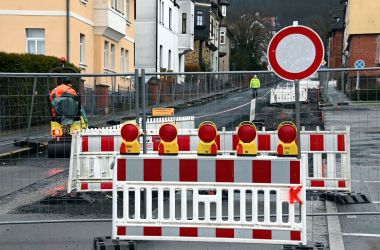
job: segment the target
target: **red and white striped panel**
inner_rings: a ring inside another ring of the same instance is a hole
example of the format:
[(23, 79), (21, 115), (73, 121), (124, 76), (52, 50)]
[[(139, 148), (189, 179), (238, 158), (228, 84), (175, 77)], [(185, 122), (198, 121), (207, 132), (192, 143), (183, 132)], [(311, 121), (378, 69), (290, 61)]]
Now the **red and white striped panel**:
[(226, 228), (204, 227), (163, 227), (141, 226), (116, 226), (114, 229), (114, 236), (123, 239), (123, 238), (135, 240), (157, 240), (164, 236), (166, 240), (175, 240), (182, 241), (180, 240), (193, 241), (222, 241), (223, 238), (231, 242), (264, 243), (274, 244), (273, 243), (281, 244), (281, 242), (287, 243), (291, 242), (294, 244), (300, 244), (302, 241), (302, 232), (297, 230), (284, 230), (262, 229), (236, 228)]
[(302, 145), (301, 151), (304, 152), (310, 151), (311, 152), (346, 152), (346, 145), (347, 133), (334, 133), (319, 132), (315, 133), (301, 133), (301, 147)]
[(349, 186), (349, 184), (348, 180), (342, 179), (333, 179), (323, 178), (319, 179), (313, 178), (308, 178), (307, 183), (308, 189), (311, 190), (338, 190), (346, 191)]
[(100, 182), (94, 182), (90, 180), (88, 181), (82, 181), (82, 180), (78, 182), (77, 192), (85, 192), (90, 191), (94, 192), (99, 191), (112, 191), (113, 189), (113, 185), (112, 181)]
[[(301, 131), (301, 138), (301, 152), (346, 152), (347, 150), (346, 140), (348, 139), (346, 132), (339, 133), (325, 132), (307, 132)], [(80, 147), (81, 152), (118, 152), (121, 142), (121, 137), (118, 135), (82, 135)], [(277, 152), (277, 146), (279, 142), (276, 132), (259, 132), (255, 140), (259, 152)], [(216, 142), (220, 151), (234, 151), (239, 141), (237, 135), (232, 132), (228, 132), (220, 131), (216, 139)], [(177, 139), (180, 151), (196, 151), (199, 142), (199, 138), (194, 132), (189, 130), (190, 135), (183, 134), (178, 136)], [(157, 151), (160, 140), (159, 135), (152, 135), (147, 136), (148, 150)], [(140, 138), (140, 142), (142, 145), (142, 138)]]
[(259, 157), (250, 159), (233, 156), (221, 156), (209, 158), (207, 157), (192, 157), (184, 155), (180, 155), (176, 157), (148, 155), (142, 156), (119, 156), (117, 160), (117, 181), (146, 181), (179, 182), (219, 182), (252, 183), (300, 184), (301, 184), (301, 173), (300, 160), (287, 158), (267, 157)]

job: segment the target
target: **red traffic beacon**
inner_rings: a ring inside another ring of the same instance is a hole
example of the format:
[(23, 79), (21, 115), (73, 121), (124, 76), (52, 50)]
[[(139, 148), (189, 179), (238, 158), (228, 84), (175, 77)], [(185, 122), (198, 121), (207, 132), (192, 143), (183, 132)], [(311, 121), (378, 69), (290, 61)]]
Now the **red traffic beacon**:
[(252, 122), (243, 122), (239, 125), (238, 129), (237, 134), (239, 141), (236, 148), (236, 152), (238, 156), (256, 156), (257, 154), (257, 146), (254, 140), (255, 140), (257, 132), (256, 127)]
[(277, 147), (277, 155), (280, 156), (296, 156), (298, 155), (297, 134), (297, 128), (295, 124), (291, 122), (287, 121), (281, 123), (278, 127), (277, 131), (279, 140), (279, 143)]
[(179, 149), (179, 147), (177, 141), (177, 136), (178, 132), (176, 126), (173, 124), (169, 123), (165, 123), (160, 126), (159, 133), (160, 139), (160, 143), (158, 147), (158, 151), (159, 155), (178, 155)]
[(198, 132), (199, 139), (200, 139), (197, 150), (197, 154), (199, 155), (216, 156), (218, 151), (218, 147), (215, 140), (216, 140), (217, 136), (217, 129), (216, 125), (212, 122), (208, 121), (204, 121), (199, 125)]
[(140, 145), (138, 140), (140, 135), (140, 130), (138, 126), (138, 125), (131, 123), (127, 123), (121, 128), (121, 132), (122, 142), (120, 148), (120, 154), (139, 154), (140, 152)]

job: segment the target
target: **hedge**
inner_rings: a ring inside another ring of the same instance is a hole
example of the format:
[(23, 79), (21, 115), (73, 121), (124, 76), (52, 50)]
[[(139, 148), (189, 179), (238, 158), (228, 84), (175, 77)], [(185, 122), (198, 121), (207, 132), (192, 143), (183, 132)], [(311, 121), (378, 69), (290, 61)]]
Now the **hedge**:
[[(34, 79), (30, 77), (22, 77), (0, 76), (0, 129), (4, 130), (24, 128), (27, 127), (31, 105)], [(48, 73), (54, 68), (62, 66), (59, 58), (50, 56), (26, 54), (20, 54), (0, 52), (0, 72), (15, 73)], [(48, 78), (37, 78), (36, 92), (33, 110), (32, 125), (46, 124), (50, 120), (50, 116), (48, 108), (47, 98), (49, 91), (53, 89), (55, 85), (61, 82), (62, 78)], [(79, 71), (74, 65), (66, 63), (65, 67), (69, 67)], [(78, 89), (78, 81), (75, 81), (73, 85)], [(61, 70), (60, 72), (66, 72)]]

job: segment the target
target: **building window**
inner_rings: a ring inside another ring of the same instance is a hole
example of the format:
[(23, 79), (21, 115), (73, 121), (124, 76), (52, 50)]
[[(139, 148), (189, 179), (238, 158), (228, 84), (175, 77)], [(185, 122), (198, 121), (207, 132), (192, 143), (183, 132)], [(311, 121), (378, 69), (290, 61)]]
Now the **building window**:
[(172, 58), (172, 53), (170, 49), (168, 52), (168, 70), (171, 70), (172, 68), (172, 59), (171, 56)]
[(172, 30), (172, 10), (173, 9), (169, 8), (169, 29)]
[(125, 0), (125, 15), (127, 20), (130, 20), (130, 0)]
[(121, 50), (121, 72), (124, 73), (128, 72), (129, 68), (129, 51), (123, 48)]
[(80, 34), (80, 64), (85, 64), (85, 39), (86, 41), (85, 37), (86, 38), (84, 34)]
[(161, 8), (162, 4), (162, 0), (160, 0), (159, 3), (159, 22), (162, 23), (162, 6)]
[(107, 41), (105, 41), (104, 46), (104, 68), (108, 68), (109, 64), (109, 42)]
[(376, 63), (379, 64), (380, 64), (380, 35), (378, 35), (377, 38), (377, 50)]
[(111, 44), (111, 69), (114, 70), (115, 70), (115, 45), (113, 44)]
[(123, 12), (123, 1), (121, 0), (112, 0), (111, 3), (111, 7), (117, 11), (121, 13)]
[(204, 25), (203, 16), (203, 12), (202, 10), (198, 10), (197, 13), (196, 18), (196, 22), (197, 26), (202, 26)]
[(27, 49), (27, 53), (34, 54), (45, 54), (45, 30), (43, 29), (26, 29), (26, 37)]
[(160, 52), (159, 57), (159, 67), (162, 68), (163, 68), (163, 47), (164, 46), (160, 45), (160, 50), (159, 54)]
[(182, 34), (186, 34), (187, 32), (187, 15), (186, 13), (182, 13)]
[(220, 33), (220, 44), (224, 45), (225, 43), (225, 33), (226, 32), (222, 31)]
[(164, 20), (165, 16), (165, 5), (163, 1), (161, 4), (161, 22), (164, 26), (164, 22), (165, 18)]
[(214, 37), (214, 21), (211, 17), (210, 29), (211, 37)]

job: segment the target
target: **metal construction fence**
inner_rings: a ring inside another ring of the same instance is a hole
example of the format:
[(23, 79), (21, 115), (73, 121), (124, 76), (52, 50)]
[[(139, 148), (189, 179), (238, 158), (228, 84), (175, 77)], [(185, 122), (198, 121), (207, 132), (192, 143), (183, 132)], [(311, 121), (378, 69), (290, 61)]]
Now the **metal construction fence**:
[[(147, 122), (151, 117), (151, 109), (155, 107), (174, 107), (176, 117), (192, 117), (193, 121), (189, 128), (195, 133), (200, 123), (204, 121), (215, 122), (219, 132), (234, 131), (242, 121), (252, 121), (260, 132), (276, 135), (277, 127), (284, 121), (297, 122), (297, 114), (300, 118), (297, 124), (313, 135), (325, 134), (313, 138), (316, 142), (308, 145), (304, 135), (299, 140), (301, 147), (318, 148), (317, 157), (312, 151), (305, 164), (309, 166), (306, 178), (308, 183), (313, 182), (316, 188), (309, 192), (312, 198), (307, 207), (308, 230), (317, 227), (318, 221), (326, 221), (327, 208), (314, 198), (321, 194), (321, 180), (334, 183), (344, 191), (365, 194), (372, 203), (364, 204), (359, 208), (343, 206), (339, 207), (339, 214), (378, 214), (380, 199), (379, 185), (380, 181), (380, 144), (378, 135), (380, 120), (380, 68), (357, 69), (321, 69), (313, 78), (300, 80), (300, 103), (295, 103), (295, 86), (293, 82), (287, 82), (267, 71), (245, 72), (198, 72), (176, 73), (172, 72), (154, 73), (137, 72), (126, 74), (22, 74), (0, 73), (0, 220), (5, 223), (60, 220), (92, 220), (105, 219), (111, 221), (113, 196), (108, 185), (107, 192), (67, 192), (70, 162), (69, 158), (48, 158), (47, 145), (52, 138), (49, 93), (67, 77), (72, 79), (73, 88), (80, 94), (80, 102), (86, 112), (89, 126), (99, 130), (127, 121), (138, 120), (144, 133), (141, 139), (143, 150), (160, 140), (149, 133)], [(252, 109), (253, 91), (249, 89), (249, 81), (255, 74), (262, 82)], [(107, 169), (97, 168), (96, 164), (88, 163), (89, 173), (110, 176), (113, 165), (110, 161)], [(351, 186), (343, 187), (336, 176), (345, 176), (343, 181), (350, 179)], [(332, 146), (327, 138), (332, 131), (338, 131)], [(325, 236), (312, 235), (308, 242), (315, 242), (319, 236), (322, 241), (327, 241)], [(344, 148), (344, 152), (335, 153), (327, 150), (335, 146)], [(101, 149), (103, 140), (99, 139), (97, 147)], [(259, 212), (257, 216), (261, 218), (269, 215)], [(348, 162), (351, 169), (348, 176), (346, 168)], [(318, 171), (310, 166), (319, 165)], [(161, 189), (160, 183), (154, 188)]]

